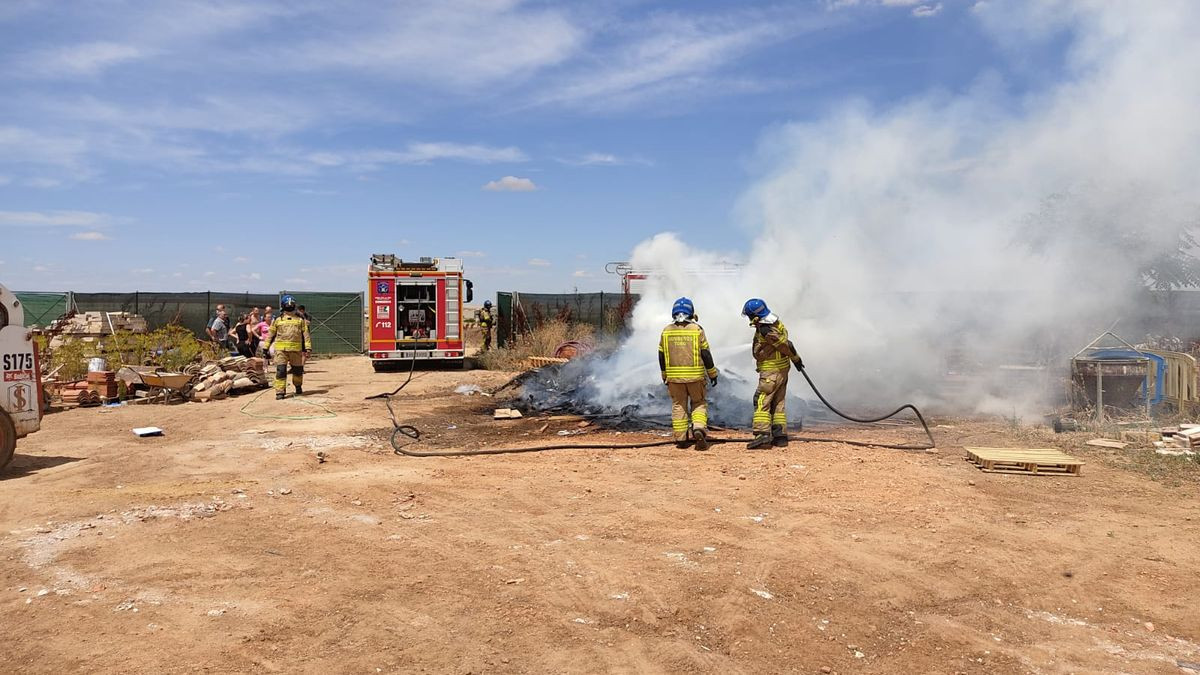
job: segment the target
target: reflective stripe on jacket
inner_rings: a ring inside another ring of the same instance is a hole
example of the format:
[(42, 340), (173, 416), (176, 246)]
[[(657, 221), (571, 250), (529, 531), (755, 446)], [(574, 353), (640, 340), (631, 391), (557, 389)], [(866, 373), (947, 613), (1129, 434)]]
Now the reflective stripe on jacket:
[[(787, 348), (788, 340), (787, 329), (781, 321), (770, 324), (766, 333), (756, 331), (753, 342), (752, 350), (759, 372), (788, 371), (791, 365), (790, 352)], [(785, 348), (781, 351), (776, 345), (781, 345)]]
[(680, 324), (672, 323), (663, 329), (659, 345), (659, 351), (663, 358), (665, 376), (668, 382), (691, 382), (703, 380), (706, 375), (706, 369), (701, 352), (710, 348), (703, 329), (697, 324), (693, 323)]
[(273, 345), (277, 351), (308, 351), (311, 347), (311, 342), (308, 323), (305, 319), (294, 315), (285, 314), (274, 320), (269, 329), (269, 336), (273, 341)]

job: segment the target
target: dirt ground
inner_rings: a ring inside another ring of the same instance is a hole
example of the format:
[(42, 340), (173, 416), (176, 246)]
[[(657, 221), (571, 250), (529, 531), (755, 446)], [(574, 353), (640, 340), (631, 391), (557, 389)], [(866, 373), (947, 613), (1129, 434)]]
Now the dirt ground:
[[(311, 363), (304, 399), (276, 402), (269, 393), (200, 404), (68, 410), (47, 416), (42, 431), (18, 443), (18, 455), (0, 481), (0, 610), (5, 627), (0, 669), (6, 672), (662, 672), (815, 673), (1200, 672), (1200, 601), (1200, 505), (1195, 482), (1155, 479), (1096, 450), (1078, 478), (984, 474), (962, 459), (962, 445), (1046, 445), (1071, 439), (994, 423), (938, 420), (938, 453), (903, 452), (829, 443), (792, 443), (789, 449), (753, 452), (729, 443), (703, 453), (666, 447), (638, 450), (565, 451), (466, 458), (412, 458), (391, 453), (384, 404), (363, 397), (397, 387), (407, 373), (374, 374), (362, 357)], [(462, 383), (494, 388), (510, 379), (507, 373), (422, 371), (395, 401), (400, 416), (424, 430), (423, 449), (494, 447), (559, 441), (620, 442), (661, 439), (654, 433), (618, 434), (568, 420), (491, 420), (496, 399), (453, 392)], [(919, 440), (910, 427), (835, 428), (847, 438)], [(129, 430), (151, 424), (166, 429), (165, 437), (137, 439)]]

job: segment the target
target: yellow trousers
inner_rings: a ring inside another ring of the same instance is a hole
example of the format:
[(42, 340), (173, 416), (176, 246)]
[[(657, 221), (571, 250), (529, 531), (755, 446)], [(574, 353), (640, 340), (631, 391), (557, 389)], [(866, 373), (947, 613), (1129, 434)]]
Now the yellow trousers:
[(786, 428), (787, 423), (785, 399), (789, 370), (784, 370), (761, 372), (754, 400), (754, 409), (752, 429), (756, 433), (771, 433), (773, 426), (782, 426)]
[(304, 362), (304, 353), (297, 351), (277, 351), (274, 356), (273, 363), (275, 367), (275, 376), (273, 385), (277, 392), (284, 392), (286, 388), (286, 375), (290, 365), (293, 385), (299, 387), (303, 385)]
[(680, 442), (688, 439), (689, 422), (693, 430), (707, 430), (707, 419), (706, 384), (704, 379), (692, 382), (668, 382), (668, 388), (672, 401), (672, 427), (675, 441)]

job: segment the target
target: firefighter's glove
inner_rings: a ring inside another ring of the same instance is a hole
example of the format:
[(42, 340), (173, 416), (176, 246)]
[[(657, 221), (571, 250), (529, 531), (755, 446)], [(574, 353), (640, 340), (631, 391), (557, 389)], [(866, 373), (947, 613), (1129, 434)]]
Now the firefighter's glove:
[(804, 364), (800, 356), (796, 356), (791, 360), (798, 371), (804, 371)]
[(771, 325), (767, 324), (759, 323), (755, 327), (759, 334), (765, 337), (771, 330)]
[(714, 377), (709, 378), (710, 387), (714, 387), (714, 389), (718, 382), (718, 377), (716, 376), (712, 376)]

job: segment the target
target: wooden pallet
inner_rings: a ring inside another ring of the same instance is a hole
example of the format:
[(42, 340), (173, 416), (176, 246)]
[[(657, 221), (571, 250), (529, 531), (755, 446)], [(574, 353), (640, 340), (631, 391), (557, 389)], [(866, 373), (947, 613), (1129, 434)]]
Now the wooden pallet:
[(986, 472), (1046, 475), (1064, 475), (1079, 476), (1084, 462), (1054, 449), (998, 448), (966, 447), (967, 459)]

